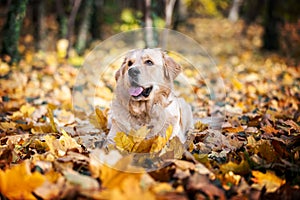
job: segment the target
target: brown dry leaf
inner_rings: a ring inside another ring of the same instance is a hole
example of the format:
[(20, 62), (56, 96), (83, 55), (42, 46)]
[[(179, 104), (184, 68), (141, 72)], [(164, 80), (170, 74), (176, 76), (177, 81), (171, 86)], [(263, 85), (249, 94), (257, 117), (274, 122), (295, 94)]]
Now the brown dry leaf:
[(173, 137), (169, 142), (162, 150), (159, 155), (161, 157), (165, 157), (165, 158), (169, 157), (170, 158), (181, 159), (184, 152), (185, 152), (185, 148), (178, 137)]
[(270, 134), (277, 134), (279, 131), (275, 129), (272, 125), (267, 125), (261, 128), (261, 131), (262, 129), (265, 133)]
[[(284, 122), (285, 124), (290, 126), (291, 128), (290, 129), (294, 129), (297, 133), (300, 133), (300, 127), (297, 123), (292, 120), (288, 120)], [(289, 134), (290, 134), (290, 130), (289, 130)]]
[(219, 188), (210, 182), (208, 177), (205, 175), (201, 175), (197, 173), (196, 173), (192, 175), (188, 180), (186, 187), (188, 193), (194, 193), (195, 191), (199, 192), (200, 191), (207, 195), (208, 197), (208, 199), (215, 199), (215, 197), (217, 197), (221, 200), (225, 200), (225, 195), (224, 191)]
[(251, 180), (255, 183), (250, 186), (252, 187), (260, 190), (264, 187), (266, 188), (266, 192), (275, 192), (281, 185), (285, 184), (285, 180), (282, 179), (276, 176), (274, 172), (270, 171), (268, 171), (265, 173), (263, 173), (259, 171), (252, 171), (252, 175), (255, 177)]
[(1, 193), (5, 196), (10, 199), (37, 199), (33, 196), (32, 192), (37, 188), (43, 184), (45, 180), (44, 176), (37, 172), (35, 172), (31, 173), (29, 165), (30, 165), (29, 161), (24, 162), (4, 171), (0, 170), (0, 193)]
[(278, 158), (275, 150), (270, 143), (270, 141), (264, 140), (260, 140), (257, 145), (256, 149), (257, 153), (258, 154), (263, 158), (269, 163), (276, 161)]

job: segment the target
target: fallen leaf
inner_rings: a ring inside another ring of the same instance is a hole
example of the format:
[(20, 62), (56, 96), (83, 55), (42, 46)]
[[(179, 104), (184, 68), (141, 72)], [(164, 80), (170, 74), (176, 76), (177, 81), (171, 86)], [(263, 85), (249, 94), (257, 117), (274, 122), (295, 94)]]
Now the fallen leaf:
[(230, 186), (237, 185), (238, 185), (241, 179), (241, 176), (239, 175), (234, 174), (232, 171), (230, 171), (224, 175), (222, 179), (223, 187), (224, 189), (228, 190), (232, 187)]
[(114, 138), (116, 145), (117, 148), (123, 151), (133, 152), (140, 153), (155, 153), (161, 151), (166, 145), (170, 138), (172, 134), (172, 130), (173, 130), (172, 126), (170, 125), (166, 131), (165, 136), (166, 137), (158, 135), (154, 137), (149, 139), (145, 139), (146, 135), (148, 134), (149, 130), (145, 127), (144, 126), (137, 130), (136, 131), (132, 130), (130, 132), (128, 135), (122, 132), (118, 132)]
[(70, 184), (80, 187), (83, 190), (92, 191), (97, 190), (99, 189), (99, 185), (97, 181), (94, 179), (92, 177), (83, 175), (71, 169), (66, 169), (68, 170), (63, 171), (64, 176)]
[(24, 162), (4, 171), (0, 170), (0, 193), (1, 193), (5, 196), (10, 199), (36, 199), (36, 198), (32, 193), (33, 191), (44, 183), (45, 179), (45, 177), (38, 172), (34, 172), (32, 173), (29, 166), (30, 165), (29, 161)]
[(267, 125), (265, 126), (264, 126), (260, 129), (262, 130), (267, 134), (277, 134), (279, 131), (275, 129), (272, 125)]
[(0, 62), (0, 76), (5, 76), (7, 73), (8, 75), (8, 73), (10, 70), (10, 68), (8, 64), (1, 61)]
[(251, 170), (249, 165), (247, 161), (246, 160), (242, 160), (239, 164), (229, 161), (229, 162), (220, 166), (220, 170), (224, 173), (227, 173), (231, 171), (236, 174), (243, 175), (245, 175), (251, 172), (249, 171)]
[(57, 131), (58, 133), (54, 119), (53, 112), (52, 108), (48, 107), (48, 110), (47, 115), (50, 121), (51, 129), (52, 127), (52, 132), (56, 133)]
[(225, 200), (225, 195), (224, 191), (216, 186), (210, 182), (209, 178), (205, 175), (201, 175), (197, 173), (195, 173), (189, 178), (187, 183), (186, 186), (187, 193), (195, 193), (195, 191), (200, 192), (200, 191), (205, 194), (207, 195), (208, 199), (213, 199), (216, 197), (217, 197), (221, 200)]
[(131, 152), (133, 148), (134, 144), (134, 143), (126, 134), (122, 132), (118, 132), (115, 137), (114, 139), (116, 144), (116, 147), (122, 150), (123, 151), (127, 151)]
[(11, 129), (15, 129), (16, 125), (16, 123), (12, 122), (0, 122), (0, 129), (4, 131), (6, 131), (10, 129), (13, 130)]
[(260, 190), (264, 187), (266, 188), (266, 192), (275, 192), (281, 185), (285, 184), (285, 180), (282, 179), (276, 176), (274, 172), (270, 171), (268, 171), (265, 173), (263, 173), (259, 171), (252, 171), (252, 175), (253, 175), (252, 181), (255, 182), (250, 186), (252, 187)]
[(92, 116), (90, 119), (91, 123), (95, 125), (95, 127), (98, 127), (99, 128), (106, 133), (108, 133), (109, 129), (108, 131), (107, 124), (107, 114), (108, 110), (107, 109), (103, 111), (98, 107), (96, 107), (95, 112), (95, 121)]
[(58, 139), (52, 135), (48, 135), (44, 136), (45, 141), (49, 148), (49, 150), (52, 154), (60, 157), (65, 155), (68, 149), (77, 149), (80, 153), (82, 150), (81, 146), (77, 143), (75, 139), (71, 137), (62, 129), (62, 136)]

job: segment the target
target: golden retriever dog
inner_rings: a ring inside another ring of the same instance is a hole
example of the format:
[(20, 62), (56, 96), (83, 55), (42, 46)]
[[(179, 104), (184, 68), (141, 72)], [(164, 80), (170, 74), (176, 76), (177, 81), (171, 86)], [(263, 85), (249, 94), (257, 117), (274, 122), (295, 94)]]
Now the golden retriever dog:
[(177, 63), (169, 56), (164, 52), (159, 49), (138, 49), (136, 50), (131, 50), (126, 56), (120, 68), (115, 75), (116, 82), (115, 97), (112, 104), (109, 116), (110, 131), (107, 137), (108, 143), (114, 143), (114, 138), (117, 132), (121, 132), (128, 133), (132, 130), (137, 130), (143, 126), (145, 126), (150, 130), (146, 137), (147, 139), (159, 134), (164, 135), (168, 127), (172, 124), (173, 130), (171, 138), (177, 136), (183, 144), (186, 140), (186, 136), (187, 130), (193, 126), (192, 112), (190, 106), (182, 98), (178, 98), (174, 93), (173, 85), (173, 81), (181, 71), (181, 66)]

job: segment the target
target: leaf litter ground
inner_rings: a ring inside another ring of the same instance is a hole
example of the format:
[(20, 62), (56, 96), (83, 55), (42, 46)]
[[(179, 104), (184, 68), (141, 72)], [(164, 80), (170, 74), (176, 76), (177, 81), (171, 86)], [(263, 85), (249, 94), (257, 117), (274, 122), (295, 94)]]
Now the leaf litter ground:
[[(74, 113), (72, 109), (71, 94), (78, 70), (68, 62), (58, 59), (56, 53), (44, 53), (29, 54), (16, 66), (9, 66), (3, 61), (0, 65), (1, 84), (0, 115), (0, 197), (4, 199), (51, 199), (55, 198), (132, 199), (255, 199), (263, 198), (284, 199), (298, 199), (300, 195), (300, 163), (299, 159), (300, 129), (300, 83), (299, 68), (289, 65), (289, 61), (277, 55), (259, 52), (261, 31), (260, 26), (252, 25), (246, 30), (241, 22), (233, 25), (225, 20), (192, 19), (188, 22), (193, 25), (193, 30), (182, 27), (180, 31), (200, 41), (204, 41), (202, 45), (217, 58), (217, 64), (226, 87), (227, 94), (225, 103), (218, 108), (222, 112), (226, 111), (226, 120), (219, 131), (210, 129), (202, 119), (211, 115), (209, 95), (206, 87), (202, 80), (195, 78), (193, 69), (185, 68), (184, 74), (190, 79), (191, 91), (177, 87), (183, 97), (192, 105), (196, 121), (193, 133), (194, 139), (181, 159), (167, 159), (165, 167), (149, 173), (140, 170), (140, 173), (126, 173), (103, 165), (98, 157), (104, 153), (100, 149), (92, 150), (102, 145), (101, 142), (106, 133), (107, 109), (112, 98), (114, 85), (113, 74), (119, 64), (115, 63), (103, 77), (100, 84), (87, 83), (88, 87), (96, 87), (95, 93), (85, 93), (75, 92), (75, 98), (82, 98), (82, 102), (89, 102), (92, 95), (96, 96), (95, 100), (99, 107), (85, 119), (87, 113)], [(131, 163), (131, 158), (119, 159), (118, 154), (112, 152), (106, 158), (117, 167), (135, 168), (126, 164)], [(126, 135), (120, 135), (124, 139), (119, 141), (122, 147)], [(129, 152), (134, 146), (125, 146)], [(197, 94), (196, 99), (191, 93)], [(166, 142), (162, 138), (162, 145)]]

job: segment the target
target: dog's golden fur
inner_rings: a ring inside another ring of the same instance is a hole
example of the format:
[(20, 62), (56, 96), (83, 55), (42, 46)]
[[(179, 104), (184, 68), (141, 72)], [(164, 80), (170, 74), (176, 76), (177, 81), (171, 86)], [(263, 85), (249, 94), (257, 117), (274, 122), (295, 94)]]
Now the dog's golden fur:
[(192, 114), (190, 106), (181, 98), (179, 98), (174, 94), (173, 87), (173, 81), (181, 71), (181, 66), (165, 53), (158, 49), (140, 49), (130, 51), (126, 56), (123, 63), (118, 71), (116, 72), (115, 77), (117, 84), (115, 92), (115, 99), (113, 100), (110, 115), (110, 131), (108, 135), (108, 142), (113, 143), (116, 132), (123, 132), (127, 133), (132, 129), (136, 130), (146, 125), (150, 130), (148, 138), (158, 134), (164, 135), (169, 125), (173, 125), (173, 130), (172, 137), (177, 136), (183, 143), (185, 140), (185, 133), (192, 125)]

